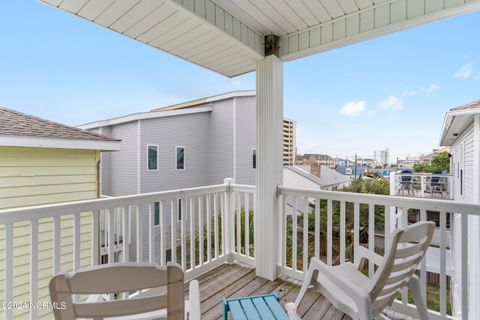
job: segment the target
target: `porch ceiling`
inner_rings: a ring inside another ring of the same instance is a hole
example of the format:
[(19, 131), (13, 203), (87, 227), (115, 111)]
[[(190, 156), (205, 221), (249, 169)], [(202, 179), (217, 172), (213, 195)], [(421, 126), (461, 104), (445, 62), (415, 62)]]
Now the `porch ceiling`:
[(263, 43), (265, 34), (274, 34), (280, 37), (280, 59), (290, 60), (401, 30), (420, 24), (475, 10), (480, 9), (480, 0), (301, 0), (124, 0), (40, 0), (51, 5), (149, 45), (172, 54), (196, 64), (230, 77), (255, 70), (256, 61), (263, 58)]

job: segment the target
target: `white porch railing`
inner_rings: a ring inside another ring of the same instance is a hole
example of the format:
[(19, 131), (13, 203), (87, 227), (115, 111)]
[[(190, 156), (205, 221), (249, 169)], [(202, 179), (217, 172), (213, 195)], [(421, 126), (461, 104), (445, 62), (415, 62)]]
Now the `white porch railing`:
[[(468, 216), (477, 217), (480, 213), (480, 206), (449, 201), (340, 192), (303, 190), (281, 187), (279, 189), (281, 207), (279, 260), (278, 267), (279, 273), (302, 280), (309, 258), (315, 256), (332, 265), (355, 259), (355, 246), (362, 245), (371, 250), (382, 250), (389, 235), (394, 228), (411, 222), (427, 220), (428, 214), (438, 212), (439, 248), (430, 247), (429, 252), (439, 251), (439, 261), (434, 261), (431, 270), (427, 270), (428, 253), (422, 264), (419, 272), (424, 288), (429, 297), (438, 298), (439, 308), (428, 307), (432, 319), (443, 319), (454, 318), (468, 319), (468, 274), (467, 257), (468, 239), (467, 220)], [(392, 307), (395, 311), (418, 318), (415, 306), (409, 303), (408, 294), (404, 291), (400, 300), (395, 302)], [(461, 228), (459, 243), (447, 247), (447, 234), (450, 228)], [(447, 258), (451, 255), (458, 257), (454, 274), (448, 277), (451, 281), (447, 284)], [(427, 290), (427, 272), (438, 278), (438, 290)], [(365, 272), (371, 277), (374, 272), (371, 264)]]
[(449, 174), (439, 174), (417, 173), (409, 174), (390, 172), (390, 195), (426, 198), (447, 199), (453, 199), (453, 176)]
[[(224, 262), (237, 260), (255, 267), (253, 230), (255, 199), (255, 186), (235, 185), (230, 179), (226, 179), (224, 184), (204, 187), (34, 207), (5, 210), (0, 211), (0, 256), (4, 259), (3, 288), (4, 301), (14, 301), (23, 296), (21, 290), (14, 281), (14, 271), (22, 261), (14, 258), (22, 241), (17, 241), (17, 227), (27, 225), (28, 248), (27, 281), (30, 302), (49, 298), (40, 294), (51, 276), (62, 270), (76, 270), (87, 265), (97, 265), (102, 259), (110, 261), (151, 261), (164, 265), (168, 261), (175, 261), (181, 264), (186, 272), (186, 278), (190, 279), (215, 268)], [(419, 220), (427, 220), (427, 212), (439, 211), (439, 226), (440, 231), (438, 289), (439, 307), (430, 309), (433, 319), (445, 319), (468, 314), (467, 256), (468, 232), (462, 232), (458, 247), (447, 247), (447, 213), (455, 212), (459, 224), (451, 218), (450, 226), (467, 230), (467, 217), (480, 214), (480, 206), (449, 201), (295, 189), (279, 187), (279, 205), (280, 225), (278, 272), (301, 281), (310, 257), (316, 256), (333, 265), (354, 258), (356, 245), (366, 245), (370, 250), (381, 249), (385, 241), (383, 233), (387, 235), (396, 227), (408, 223), (408, 213), (418, 210)], [(447, 283), (447, 263), (448, 251), (456, 250), (461, 262), (451, 284)], [(402, 299), (394, 304), (393, 309), (408, 315), (415, 315), (415, 309), (404, 292)], [(419, 272), (426, 291), (428, 266), (425, 260)], [(29, 311), (31, 319), (37, 319), (39, 311), (31, 307)], [(4, 319), (13, 319), (13, 310), (4, 310)], [(45, 266), (45, 249), (51, 258), (51, 265)], [(453, 303), (452, 294), (456, 300), (452, 316), (447, 305)], [(373, 275), (371, 266), (366, 272)]]

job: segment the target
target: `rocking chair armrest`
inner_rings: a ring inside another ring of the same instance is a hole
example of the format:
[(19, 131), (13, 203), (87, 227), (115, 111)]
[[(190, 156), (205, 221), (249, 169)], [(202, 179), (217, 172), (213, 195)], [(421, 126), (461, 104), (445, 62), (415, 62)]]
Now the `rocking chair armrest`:
[(335, 272), (334, 267), (329, 266), (320, 260), (316, 259), (317, 258), (312, 258), (312, 262), (311, 267), (314, 267), (319, 273), (319, 279), (318, 281), (321, 285), (321, 276), (326, 277), (332, 282), (341, 290), (362, 298), (369, 299), (371, 298), (365, 288), (362, 288), (354, 285), (344, 277), (341, 273)]
[(357, 246), (356, 249), (358, 254), (356, 256), (355, 262), (355, 266), (360, 272), (363, 268), (364, 260), (366, 259), (378, 266), (382, 263), (383, 257), (379, 255), (374, 252), (369, 250), (362, 246)]
[(189, 318), (191, 320), (200, 320), (201, 318), (200, 297), (199, 288), (199, 284), (197, 280), (192, 280), (189, 285), (189, 305), (190, 303)]

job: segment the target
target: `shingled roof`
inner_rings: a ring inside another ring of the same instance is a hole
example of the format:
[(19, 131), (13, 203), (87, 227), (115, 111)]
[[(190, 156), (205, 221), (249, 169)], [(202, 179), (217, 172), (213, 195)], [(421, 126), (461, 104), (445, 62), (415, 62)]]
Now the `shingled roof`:
[(93, 133), (77, 128), (54, 122), (30, 115), (6, 108), (0, 108), (0, 135), (23, 136), (68, 139), (75, 139), (99, 141), (120, 141), (103, 135)]
[(451, 109), (451, 111), (465, 110), (469, 109), (473, 109), (480, 108), (480, 100), (477, 100), (472, 102), (456, 107)]

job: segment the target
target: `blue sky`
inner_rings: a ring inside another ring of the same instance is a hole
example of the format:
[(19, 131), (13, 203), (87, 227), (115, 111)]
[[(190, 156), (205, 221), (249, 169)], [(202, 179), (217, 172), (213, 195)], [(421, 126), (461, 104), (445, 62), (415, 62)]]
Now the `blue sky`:
[[(291, 62), (285, 63), (285, 76), (284, 103), (285, 115), (298, 121), (298, 148), (300, 152), (328, 153), (333, 156), (350, 156), (356, 153), (362, 156), (372, 156), (373, 150), (389, 147), (393, 158), (421, 152), (427, 153), (438, 144), (444, 114), (448, 109), (479, 98), (480, 90), (480, 34), (472, 30), (480, 30), (480, 13), (476, 12), (423, 26)], [(230, 79), (216, 74), (33, 0), (0, 1), (0, 105), (53, 120), (73, 125), (150, 109), (161, 106), (235, 90), (255, 89), (255, 73)]]

